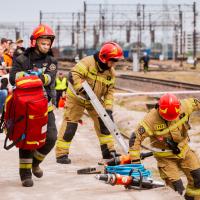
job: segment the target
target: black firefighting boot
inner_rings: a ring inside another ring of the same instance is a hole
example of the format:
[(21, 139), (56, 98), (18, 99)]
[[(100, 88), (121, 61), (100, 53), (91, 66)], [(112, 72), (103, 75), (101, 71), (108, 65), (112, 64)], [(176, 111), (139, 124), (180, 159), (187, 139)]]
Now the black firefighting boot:
[(23, 168), (19, 170), (20, 178), (21, 178), (22, 186), (27, 187), (32, 187), (34, 183), (33, 182), (32, 178), (31, 169), (25, 169)]
[(104, 160), (105, 158), (105, 160), (114, 158), (119, 156), (122, 155), (118, 153), (114, 150), (109, 150), (107, 146), (107, 144), (102, 144), (104, 145), (101, 145), (102, 156)]
[(33, 166), (32, 168), (32, 172), (37, 178), (41, 178), (43, 175), (43, 170), (38, 166), (40, 165), (36, 166)]
[(68, 158), (68, 154), (66, 155), (64, 155), (56, 158), (57, 163), (64, 164), (71, 164), (71, 160)]
[(32, 172), (37, 178), (41, 178), (43, 175), (43, 171), (40, 167), (39, 164), (42, 162), (38, 160), (34, 157), (33, 157)]

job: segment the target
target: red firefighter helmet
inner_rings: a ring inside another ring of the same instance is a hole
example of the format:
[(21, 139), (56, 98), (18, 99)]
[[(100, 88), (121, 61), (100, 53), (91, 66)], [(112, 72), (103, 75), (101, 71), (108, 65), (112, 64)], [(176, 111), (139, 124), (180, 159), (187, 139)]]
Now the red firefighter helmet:
[(123, 51), (122, 49), (117, 43), (113, 42), (108, 42), (104, 44), (101, 48), (99, 54), (99, 58), (101, 62), (106, 63), (111, 59), (117, 59), (115, 60), (122, 59), (123, 57)]
[(158, 105), (159, 103), (159, 113), (162, 118), (168, 121), (172, 121), (176, 119), (179, 116), (180, 112), (180, 102), (176, 96), (172, 94), (166, 93), (168, 94), (163, 95), (160, 99)]
[(30, 38), (31, 42), (31, 46), (34, 47), (35, 47), (36, 43), (36, 40), (39, 38), (46, 38), (51, 39), (52, 44), (55, 37), (55, 35), (52, 29), (47, 25), (40, 24), (39, 26), (35, 28)]

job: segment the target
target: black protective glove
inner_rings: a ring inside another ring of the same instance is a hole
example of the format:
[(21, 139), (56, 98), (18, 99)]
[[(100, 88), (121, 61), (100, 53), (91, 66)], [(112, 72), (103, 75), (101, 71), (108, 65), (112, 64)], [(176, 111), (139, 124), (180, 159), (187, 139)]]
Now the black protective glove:
[(106, 109), (106, 111), (109, 116), (112, 120), (113, 121), (114, 121), (113, 118), (113, 114), (112, 116), (113, 111), (108, 109)]
[(173, 141), (172, 139), (168, 138), (167, 137), (166, 142), (167, 144), (170, 149), (171, 149), (174, 154), (179, 154), (181, 152), (179, 148), (178, 147), (178, 143)]
[(115, 158), (120, 156), (122, 155), (118, 153), (114, 150), (112, 151), (110, 151), (110, 153), (111, 157)]
[(84, 89), (85, 88), (80, 88), (78, 92), (78, 96), (79, 95), (86, 99), (86, 100), (90, 100), (90, 98)]

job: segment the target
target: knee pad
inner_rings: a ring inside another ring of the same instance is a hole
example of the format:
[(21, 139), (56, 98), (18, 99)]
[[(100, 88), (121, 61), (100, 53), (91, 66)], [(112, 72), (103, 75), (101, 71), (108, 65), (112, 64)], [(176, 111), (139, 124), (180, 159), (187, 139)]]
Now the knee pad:
[(135, 132), (134, 131), (131, 135), (130, 139), (129, 140), (129, 147), (132, 147), (133, 146), (135, 142), (136, 136)]
[(190, 172), (193, 178), (194, 182), (194, 187), (196, 188), (200, 188), (200, 168), (197, 169)]
[(187, 195), (186, 193), (184, 196), (184, 198), (187, 200), (195, 200), (195, 198)]
[(78, 123), (74, 122), (67, 122), (67, 125), (63, 138), (65, 141), (70, 142), (74, 136), (78, 126)]
[(98, 118), (100, 128), (100, 132), (103, 134), (108, 135), (110, 134), (109, 130), (107, 128), (104, 123), (101, 119), (102, 118)]
[(185, 189), (183, 185), (183, 183), (181, 179), (178, 180), (173, 182), (172, 183), (173, 187), (175, 191), (177, 191), (181, 196), (183, 193), (183, 192)]

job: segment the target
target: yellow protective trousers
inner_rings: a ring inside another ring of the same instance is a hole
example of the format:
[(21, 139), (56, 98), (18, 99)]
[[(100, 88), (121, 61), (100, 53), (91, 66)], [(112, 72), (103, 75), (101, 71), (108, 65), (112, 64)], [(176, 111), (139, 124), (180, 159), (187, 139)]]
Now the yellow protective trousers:
[(184, 173), (187, 178), (188, 183), (186, 189), (186, 199), (189, 199), (200, 200), (200, 162), (197, 156), (193, 150), (189, 149), (186, 154), (184, 158), (166, 158), (156, 157), (156, 158), (158, 162), (158, 167), (161, 178), (166, 182), (166, 184), (175, 189), (173, 186), (173, 183), (181, 179), (180, 172), (180, 170)]
[(107, 157), (110, 152), (115, 150), (114, 147), (114, 140), (112, 136), (107, 129), (103, 129), (99, 119), (98, 115), (91, 104), (88, 104), (88, 101), (84, 103), (85, 102), (81, 102), (76, 99), (72, 97), (68, 96), (67, 106), (65, 109), (63, 120), (61, 127), (59, 131), (58, 138), (56, 144), (56, 156), (57, 158), (70, 153), (69, 152), (70, 145), (77, 129), (78, 123), (78, 122), (81, 118), (83, 115), (85, 108), (92, 119), (94, 123), (94, 127), (99, 140), (100, 145), (103, 157), (103, 158)]

